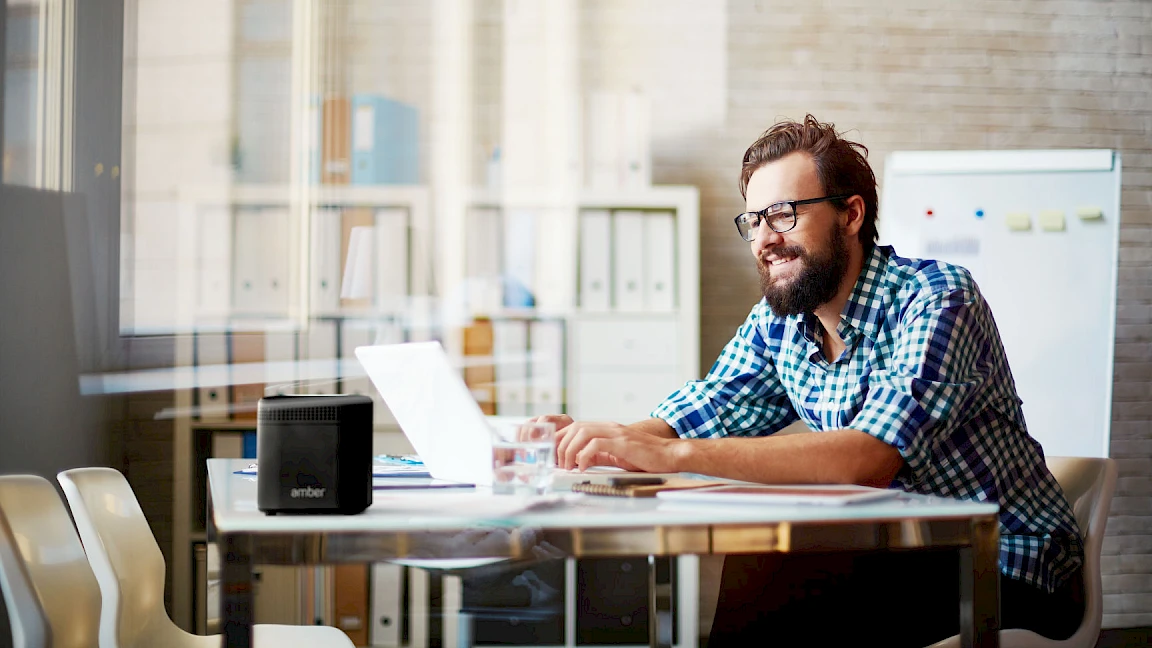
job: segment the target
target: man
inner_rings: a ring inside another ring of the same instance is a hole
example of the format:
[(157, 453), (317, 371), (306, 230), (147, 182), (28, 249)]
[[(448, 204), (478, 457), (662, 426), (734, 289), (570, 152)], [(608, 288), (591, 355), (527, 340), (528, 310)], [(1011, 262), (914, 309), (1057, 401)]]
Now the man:
[[(851, 483), (959, 498), (999, 502), (1002, 627), (1025, 627), (1057, 639), (1072, 635), (1082, 615), (1081, 540), (1067, 500), (1046, 467), (1040, 445), (1030, 437), (992, 313), (966, 269), (938, 262), (901, 258), (891, 248), (876, 246), (877, 186), (863, 146), (844, 139), (809, 114), (802, 123), (787, 121), (774, 125), (745, 153), (739, 182), (748, 210), (735, 219), (739, 234), (748, 241), (759, 272), (763, 295), (704, 380), (692, 381), (661, 403), (647, 420), (627, 426), (550, 417), (559, 427), (557, 461), (564, 468), (610, 465), (654, 472), (684, 471), (765, 483)], [(927, 552), (900, 556), (730, 557), (726, 560), (718, 611), (709, 646), (762, 644), (772, 638), (784, 645), (813, 642), (815, 628), (843, 629), (842, 644), (881, 637), (885, 645), (924, 645), (957, 633), (958, 571), (955, 555)], [(798, 418), (816, 433), (771, 436)]]

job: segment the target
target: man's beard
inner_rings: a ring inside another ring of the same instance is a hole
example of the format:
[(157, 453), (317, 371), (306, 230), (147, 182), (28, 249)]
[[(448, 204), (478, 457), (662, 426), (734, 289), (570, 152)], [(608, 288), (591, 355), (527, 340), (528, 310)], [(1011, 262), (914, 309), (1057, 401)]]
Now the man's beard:
[(795, 261), (801, 263), (801, 268), (792, 280), (781, 285), (771, 276), (771, 267), (761, 259), (757, 259), (761, 290), (773, 313), (780, 316), (788, 316), (811, 312), (834, 297), (838, 291), (848, 265), (848, 252), (844, 237), (843, 228), (837, 227), (832, 230), (823, 254), (813, 254), (799, 246), (780, 247), (772, 251), (778, 257), (796, 257)]

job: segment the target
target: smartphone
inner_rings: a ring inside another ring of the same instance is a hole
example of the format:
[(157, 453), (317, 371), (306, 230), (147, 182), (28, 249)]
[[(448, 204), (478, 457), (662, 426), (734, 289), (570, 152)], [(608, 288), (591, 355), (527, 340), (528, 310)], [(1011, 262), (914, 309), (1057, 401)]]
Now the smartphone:
[(618, 487), (621, 486), (635, 486), (658, 485), (665, 483), (665, 479), (660, 477), (636, 476), (629, 476), (625, 477), (613, 477), (609, 479), (609, 485)]

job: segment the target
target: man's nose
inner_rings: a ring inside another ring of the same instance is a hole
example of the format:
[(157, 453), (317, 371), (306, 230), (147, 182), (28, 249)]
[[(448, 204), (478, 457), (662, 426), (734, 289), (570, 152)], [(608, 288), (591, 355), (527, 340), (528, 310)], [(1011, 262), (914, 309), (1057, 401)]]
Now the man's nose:
[(762, 223), (756, 230), (755, 236), (752, 241), (752, 247), (753, 251), (757, 256), (761, 256), (766, 249), (779, 245), (783, 242), (783, 235), (770, 228), (766, 223)]

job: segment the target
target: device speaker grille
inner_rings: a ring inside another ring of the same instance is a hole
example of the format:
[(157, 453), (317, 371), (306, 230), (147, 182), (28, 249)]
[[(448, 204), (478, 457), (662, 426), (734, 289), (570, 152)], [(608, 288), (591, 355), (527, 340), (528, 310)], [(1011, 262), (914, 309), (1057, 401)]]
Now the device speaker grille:
[(268, 421), (338, 422), (337, 408), (330, 406), (316, 406), (312, 407), (299, 407), (269, 408), (259, 411), (259, 420)]

